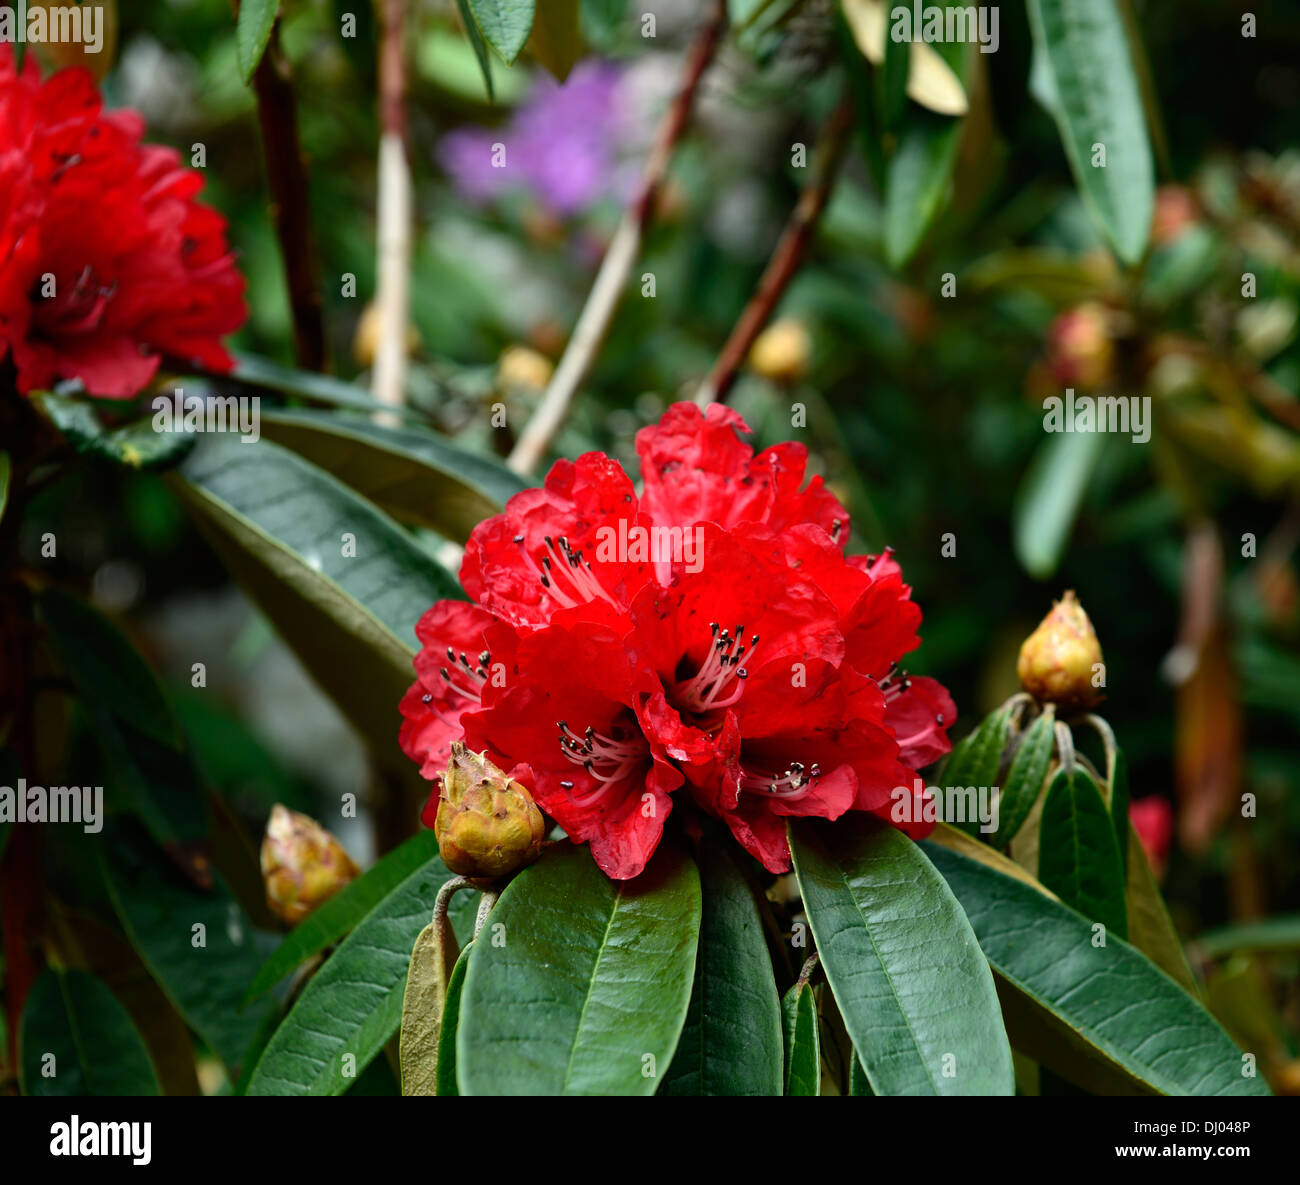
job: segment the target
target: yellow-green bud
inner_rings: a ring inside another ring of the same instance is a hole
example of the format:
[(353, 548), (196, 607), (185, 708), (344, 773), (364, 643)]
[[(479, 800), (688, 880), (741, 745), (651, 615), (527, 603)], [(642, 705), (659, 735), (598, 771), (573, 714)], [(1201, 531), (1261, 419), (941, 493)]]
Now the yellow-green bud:
[(527, 789), (486, 759), (486, 755), (475, 753), (461, 742), (451, 744), (451, 758), (444, 776), (434, 827), (444, 865), (455, 874), (476, 878), (498, 878), (537, 859), (545, 833), (544, 820)]
[(1101, 648), (1088, 616), (1072, 591), (1068, 591), (1021, 646), (1018, 662), (1018, 675), (1025, 690), (1041, 702), (1051, 702), (1064, 707), (1091, 707), (1101, 698), (1094, 679), (1103, 662)]
[(268, 904), (275, 914), (290, 925), (296, 925), (358, 876), (359, 869), (335, 838), (311, 818), (278, 804), (273, 807), (260, 854), (261, 866)]

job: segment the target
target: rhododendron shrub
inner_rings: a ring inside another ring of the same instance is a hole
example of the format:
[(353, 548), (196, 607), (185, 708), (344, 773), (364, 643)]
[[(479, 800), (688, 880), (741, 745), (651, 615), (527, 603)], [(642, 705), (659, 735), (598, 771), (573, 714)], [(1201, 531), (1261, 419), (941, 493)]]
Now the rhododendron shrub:
[(517, 494), (499, 516), (481, 522), (468, 541), (460, 578), (476, 603), (439, 602), (419, 622), (418, 678), (403, 700), (402, 746), (436, 780), (456, 739), (489, 751), (505, 766), (524, 766), (538, 804), (615, 879), (633, 878), (646, 868), (676, 803), (686, 803), (724, 822), (739, 843), (773, 873), (790, 869), (785, 821), (794, 817), (838, 818), (851, 810), (896, 820), (915, 837), (926, 833), (923, 804), (899, 804), (917, 781), (916, 771), (946, 753), (955, 707), (940, 683), (907, 675), (899, 664), (918, 644), (921, 615), (892, 555), (848, 556), (849, 514), (816, 476), (805, 483), (806, 449), (794, 442), (755, 453), (742, 437), (749, 429), (734, 410), (682, 403), (638, 435), (643, 494), (616, 462), (598, 453), (555, 463), (542, 489)]

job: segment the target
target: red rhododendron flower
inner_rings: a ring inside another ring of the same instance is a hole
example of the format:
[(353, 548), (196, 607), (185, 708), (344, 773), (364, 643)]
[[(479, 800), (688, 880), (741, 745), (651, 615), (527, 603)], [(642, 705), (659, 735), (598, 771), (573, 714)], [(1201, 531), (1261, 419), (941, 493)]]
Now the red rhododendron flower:
[[(806, 449), (790, 442), (755, 455), (739, 435), (749, 429), (735, 411), (680, 403), (637, 437), (644, 489), (640, 497), (622, 468), (601, 453), (555, 464), (541, 489), (518, 494), (501, 514), (478, 525), (468, 542), (460, 579), (476, 603), (441, 602), (420, 621), (415, 683), (402, 702), (401, 745), (429, 778), (438, 778), (453, 740), (461, 739), (522, 773), (540, 806), (577, 842), (589, 842), (599, 867), (619, 880), (638, 875), (655, 850), (670, 812), (684, 798), (726, 823), (740, 843), (774, 873), (790, 868), (785, 822), (792, 816), (838, 817), (850, 810), (867, 811), (918, 837), (929, 829), (915, 771), (945, 753), (956, 709), (938, 682), (905, 676), (897, 663), (919, 643), (920, 614), (893, 556), (845, 557), (849, 515), (817, 477), (805, 485)], [(436, 810), (436, 789), (424, 817)]]
[(132, 111), (105, 112), (91, 74), (81, 69), (63, 70), (42, 81), (30, 55), (18, 73), (10, 47), (0, 44), (0, 362), (12, 355), (21, 393), (48, 387), (58, 380), (79, 379), (90, 394), (125, 399), (142, 391), (166, 356), (224, 371), (232, 364), (219, 338), (244, 322), (243, 284), (225, 240), (225, 219), (195, 200), (203, 178), (182, 166), (174, 150), (142, 144), (143, 121)]

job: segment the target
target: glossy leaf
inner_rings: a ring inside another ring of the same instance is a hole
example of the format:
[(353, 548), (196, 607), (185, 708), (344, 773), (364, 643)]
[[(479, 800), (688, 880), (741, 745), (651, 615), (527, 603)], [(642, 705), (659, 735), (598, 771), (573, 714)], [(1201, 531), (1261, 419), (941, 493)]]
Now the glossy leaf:
[(848, 815), (825, 827), (803, 819), (791, 826), (791, 845), (799, 886), (825, 974), (868, 1077), (876, 1094), (1011, 1094), (1014, 1088), (1009, 1044), (1002, 1025), (992, 977), (959, 904), (920, 849), (902, 833), (867, 816)]
[(126, 933), (156, 981), (180, 1013), (225, 1064), (233, 1079), (238, 1075), (244, 1055), (268, 1012), (266, 1005), (245, 1012), (242, 1001), (245, 988), (262, 961), (250, 923), (218, 877), (206, 892), (184, 880), (150, 848), (138, 828), (112, 823), (105, 831), (107, 841), (99, 849), (109, 898)]
[[(432, 858), (401, 882), (351, 933), (306, 985), (291, 1010), (272, 1035), (252, 1073), (246, 1093), (250, 1095), (336, 1095), (342, 1093), (398, 1030), (413, 943), (431, 919), (438, 890), (451, 875), (437, 858)], [(452, 909), (462, 928), (472, 916), (475, 895), (464, 891), (452, 898)]]
[(462, 450), (426, 430), (385, 428), (370, 422), (318, 411), (293, 411), (262, 414), (262, 435), (293, 450), (399, 519), (430, 527), (462, 544), (480, 521), (499, 512), (510, 497), (526, 488), (526, 483), (498, 463)]
[(1017, 558), (1028, 573), (1038, 579), (1049, 577), (1057, 568), (1103, 445), (1103, 434), (1084, 432), (1061, 432), (1054, 434), (1039, 447), (1022, 482), (1012, 511), (1013, 543)]
[(1024, 732), (1010, 764), (1000, 792), (998, 829), (989, 842), (996, 847), (1003, 847), (1013, 839), (1028, 817), (1041, 790), (1051, 761), (1055, 738), (1055, 705), (1048, 704)]
[(1242, 1077), (1242, 1057), (1220, 1025), (1181, 987), (1124, 941), (1110, 934), (1104, 947), (1093, 945), (1092, 923), (1026, 884), (935, 844), (925, 843), (926, 852), (956, 894), (989, 961), (999, 977), (999, 991), (1009, 1032), (1017, 1048), (1078, 1085), (1101, 1093), (1232, 1094), (1268, 1094), (1262, 1079)]
[(569, 845), (553, 848), (510, 882), (491, 914), (487, 928), (473, 946), (460, 1005), (456, 1055), (460, 1094), (588, 1094), (649, 1095), (671, 1063), (683, 1027), (691, 994), (701, 916), (700, 879), (692, 861), (665, 842), (644, 873), (633, 881), (613, 882), (594, 864), (588, 849)]
[(413, 769), (394, 744), (395, 707), (413, 679), (411, 664), (416, 648), (414, 623), (436, 600), (461, 596), (455, 582), (411, 537), (374, 506), (318, 468), (269, 441), (249, 445), (209, 437), (169, 480), (231, 573), (252, 596), (321, 687), (333, 698), (362, 736), (370, 738), (375, 752), (400, 778)]
[(534, 22), (535, 0), (469, 0), (469, 4), (483, 37), (507, 64), (513, 64), (527, 42)]
[(726, 847), (712, 839), (701, 843), (699, 865), (703, 910), (691, 1003), (673, 1061), (660, 1089), (660, 1094), (709, 1096), (774, 1095), (782, 1094), (782, 1028), (780, 1002), (759, 912), (751, 888)]
[(158, 1081), (144, 1044), (127, 1011), (100, 980), (87, 972), (46, 970), (32, 985), (23, 1010), (20, 1031), (20, 1072), (24, 1094), (38, 1096), (93, 1096), (104, 1097), (158, 1095)]
[[(974, 731), (955, 746), (944, 767), (941, 780), (944, 787), (965, 787), (988, 788), (990, 792), (996, 786), (999, 766), (1009, 730), (1009, 710), (1004, 708), (988, 715)], [(981, 821), (977, 818), (962, 820), (951, 819), (946, 821), (961, 830), (974, 835), (978, 830)]]
[(436, 1085), (437, 1095), (444, 1097), (459, 1095), (456, 1064), (456, 1033), (458, 1025), (460, 1005), (471, 943), (463, 949), (457, 961), (448, 984), (441, 1025)]
[(262, 966), (248, 989), (246, 1003), (263, 994), (307, 960), (346, 935), (400, 883), (438, 854), (437, 840), (432, 830), (422, 830), (379, 861), (313, 912), (286, 935), (270, 958)]
[[(1054, 97), (1054, 112), (1064, 149), (1084, 201), (1122, 260), (1135, 264), (1145, 252), (1154, 208), (1154, 172), (1145, 112), (1125, 26), (1114, 0), (1027, 0), (1035, 47), (1043, 59)], [(1105, 165), (1095, 163), (1097, 146), (1105, 146)]]
[(1127, 931), (1124, 891), (1125, 875), (1121, 865), (1112, 822), (1097, 785), (1087, 771), (1078, 766), (1072, 771), (1062, 768), (1054, 775), (1044, 804), (1039, 839), (1038, 880), (1065, 903), (1093, 921), (1104, 923), (1109, 933), (1124, 936)]
[(279, 10), (279, 0), (240, 0), (236, 30), (236, 48), (238, 64), (244, 82), (249, 84), (265, 52)]
[(785, 1066), (784, 1081), (784, 1094), (791, 1096), (815, 1096), (820, 1094), (821, 1060), (819, 1022), (814, 992), (810, 984), (794, 984), (782, 1000)]

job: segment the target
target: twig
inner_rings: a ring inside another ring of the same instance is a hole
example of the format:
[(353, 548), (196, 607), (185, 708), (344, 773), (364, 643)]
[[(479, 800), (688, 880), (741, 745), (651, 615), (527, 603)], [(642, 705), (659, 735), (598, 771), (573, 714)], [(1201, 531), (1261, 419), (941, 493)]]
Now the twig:
[(831, 115), (819, 138), (814, 178), (803, 190), (754, 293), (733, 329), (710, 374), (697, 393), (696, 402), (702, 406), (725, 400), (751, 348), (801, 264), (821, 215), (825, 208), (847, 145), (853, 121), (853, 104), (847, 96)]
[[(406, 72), (403, 41), (405, 0), (382, 0), (380, 8), (379, 95), (380, 142), (378, 160), (376, 312), (380, 329), (372, 383), (373, 394), (381, 402), (398, 408), (405, 403), (412, 221), (411, 176), (405, 148), (406, 118), (405, 106)], [(384, 415), (387, 422), (397, 422)]]
[(506, 463), (515, 473), (530, 474), (539, 466), (550, 443), (566, 417), (575, 393), (588, 373), (609, 326), (637, 255), (671, 156), (686, 127), (703, 74), (716, 55), (728, 23), (726, 0), (716, 0), (688, 52), (681, 85), (657, 132), (655, 143), (645, 165), (638, 193), (624, 213), (609, 244), (577, 324), (538, 409), (527, 424)]
[(325, 367), (325, 342), (317, 258), (311, 221), (307, 169), (299, 138), (291, 65), (280, 47), (278, 21), (253, 77), (266, 168), (272, 193), (272, 212), (284, 263), (292, 317), (296, 360), (302, 368), (318, 372)]

